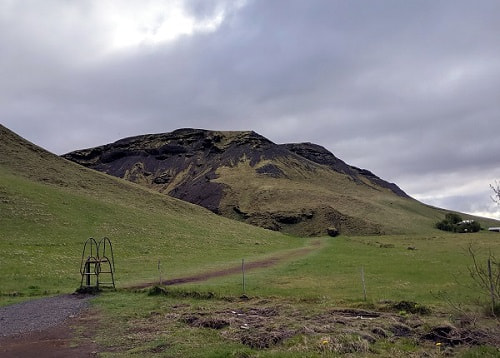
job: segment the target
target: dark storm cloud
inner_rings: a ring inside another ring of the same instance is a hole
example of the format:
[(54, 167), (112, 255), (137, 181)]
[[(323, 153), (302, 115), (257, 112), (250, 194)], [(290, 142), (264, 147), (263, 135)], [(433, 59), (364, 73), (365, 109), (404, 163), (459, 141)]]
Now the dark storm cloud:
[(156, 45), (140, 45), (113, 52), (104, 52), (110, 29), (104, 20), (109, 14), (96, 13), (95, 6), (52, 1), (29, 2), (30, 6), (4, 6), (0, 19), (1, 75), (0, 94), (2, 123), (48, 149), (59, 153), (112, 141), (125, 136), (149, 132), (165, 132), (181, 127), (196, 127), (231, 130), (252, 129), (277, 142), (309, 141), (321, 144), (349, 163), (369, 169), (425, 198), (452, 173), (458, 187), (469, 180), (474, 183), (461, 198), (447, 186), (439, 189), (445, 203), (453, 203), (461, 211), (471, 201), (488, 194), (488, 181), (500, 175), (497, 156), (500, 146), (496, 133), (500, 131), (500, 102), (496, 99), (500, 86), (500, 45), (498, 41), (500, 5), (497, 1), (249, 1), (244, 2), (190, 0), (185, 3), (185, 9), (202, 22), (224, 12), (224, 20), (215, 31), (181, 36), (174, 41)]

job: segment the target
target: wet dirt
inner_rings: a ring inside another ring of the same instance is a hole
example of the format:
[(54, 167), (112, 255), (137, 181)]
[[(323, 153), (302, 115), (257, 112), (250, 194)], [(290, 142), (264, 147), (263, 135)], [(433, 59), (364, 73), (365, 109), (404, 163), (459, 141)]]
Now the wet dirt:
[[(52, 357), (57, 358), (76, 357), (74, 358), (93, 357), (97, 356), (98, 348), (97, 344), (92, 339), (92, 325), (91, 321), (92, 313), (88, 311), (85, 311), (78, 316), (70, 318), (59, 325), (42, 330), (8, 336), (4, 337), (0, 337), (0, 356), (4, 358), (34, 357), (39, 358)], [(76, 331), (78, 326), (78, 333)]]

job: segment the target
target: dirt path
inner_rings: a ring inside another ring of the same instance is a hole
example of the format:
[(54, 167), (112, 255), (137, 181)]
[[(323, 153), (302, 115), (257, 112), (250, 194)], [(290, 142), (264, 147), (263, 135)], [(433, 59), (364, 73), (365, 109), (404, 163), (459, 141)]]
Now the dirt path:
[[(312, 241), (310, 246), (296, 249), (280, 254), (275, 255), (265, 259), (247, 262), (245, 264), (245, 271), (274, 266), (283, 261), (303, 256), (317, 249), (321, 246), (321, 241), (319, 240)], [(223, 269), (211, 271), (207, 271), (199, 274), (166, 280), (162, 280), (162, 285), (173, 285), (196, 282), (202, 282), (212, 278), (222, 277), (235, 274), (240, 273), (242, 269), (241, 265), (237, 265)], [(154, 281), (131, 286), (127, 288), (136, 289), (144, 288), (156, 285), (159, 281)]]
[(90, 297), (82, 295), (60, 295), (20, 303), (0, 308), (0, 357), (90, 357), (95, 350), (95, 345), (89, 340), (79, 342), (78, 346), (74, 345), (72, 326), (80, 322), (82, 312), (86, 311)]
[(37, 331), (24, 334), (4, 337), (0, 338), (0, 357), (5, 358), (14, 358), (25, 357), (42, 358), (49, 357), (60, 358), (73, 357), (77, 358), (90, 357), (95, 357), (98, 350), (97, 344), (93, 341), (90, 333), (78, 334), (78, 339), (75, 338), (76, 334), (73, 327), (85, 325), (82, 321), (86, 315), (85, 312), (77, 317), (70, 318), (57, 326), (48, 328), (41, 331)]
[[(92, 322), (97, 319), (86, 309), (88, 297), (69, 295), (59, 296), (35, 300), (0, 308), (0, 357), (34, 357), (38, 358), (51, 357), (95, 357), (99, 349), (92, 339)], [(308, 246), (272, 256), (267, 259), (252, 261), (245, 264), (245, 270), (251, 270), (273, 266), (286, 260), (301, 257), (321, 247), (321, 240), (315, 240)], [(223, 269), (162, 281), (163, 285), (173, 285), (194, 282), (201, 282), (213, 278), (235, 274), (241, 271), (241, 264)], [(156, 284), (158, 282), (150, 282), (131, 286), (128, 288), (145, 288)], [(73, 327), (78, 327), (82, 328), (78, 335), (75, 334)]]

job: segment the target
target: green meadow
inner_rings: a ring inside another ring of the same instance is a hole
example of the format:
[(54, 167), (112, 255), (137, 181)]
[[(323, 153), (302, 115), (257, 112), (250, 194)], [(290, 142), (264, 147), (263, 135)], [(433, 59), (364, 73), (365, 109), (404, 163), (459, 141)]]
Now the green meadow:
[[(2, 173), (0, 177), (2, 208), (1, 216), (2, 220), (0, 245), (2, 274), (0, 281), (1, 300), (9, 301), (14, 297), (36, 296), (74, 291), (80, 284), (80, 269), (83, 244), (88, 237), (99, 239), (105, 236), (110, 238), (113, 244), (118, 286), (125, 286), (155, 280), (158, 276), (158, 260), (160, 262), (164, 277), (190, 274), (225, 266), (229, 261), (260, 256), (274, 251), (292, 248), (303, 244), (303, 239), (288, 237), (221, 218), (195, 206), (172, 200), (167, 200), (159, 194), (146, 192), (139, 188), (131, 187), (126, 198), (120, 197), (113, 201), (108, 197), (99, 197), (31, 181), (24, 178)], [(126, 187), (129, 183), (120, 183)], [(135, 198), (133, 190), (137, 191)]]
[[(443, 234), (439, 232), (432, 236), (381, 236), (321, 238), (322, 246), (306, 256), (263, 270), (252, 271), (245, 274), (245, 288), (247, 293), (258, 296), (268, 296), (291, 297), (298, 299), (320, 300), (334, 304), (345, 304), (364, 301), (364, 292), (361, 274), (363, 269), (367, 301), (374, 302), (389, 300), (398, 300), (414, 301), (428, 305), (444, 306), (443, 293), (449, 299), (462, 304), (472, 304), (480, 296), (477, 288), (469, 274), (469, 269), (473, 264), (468, 251), (469, 246), (473, 247), (485, 265), (489, 251), (499, 254), (500, 250), (500, 234), (487, 232), (472, 234)], [(235, 296), (242, 293), (242, 274), (231, 278), (214, 279), (203, 284), (184, 285), (197, 290), (217, 292), (221, 295)]]
[[(434, 327), (462, 325), (464, 334), (475, 334), (468, 320), (474, 320), (474, 328), (492, 335), (498, 334), (498, 321), (485, 314), (488, 300), (487, 291), (479, 288), (469, 275), (468, 268), (473, 264), (467, 251), (470, 244), (476, 250), (479, 260), (485, 259), (490, 251), (498, 253), (500, 249), (500, 236), (487, 232), (466, 235), (438, 233), (434, 236), (397, 236), (347, 237), (308, 239), (309, 244), (320, 239), (321, 244), (304, 256), (283, 261), (272, 267), (245, 271), (243, 284), (243, 272), (202, 282), (137, 290), (125, 289), (102, 294), (93, 302), (108, 325), (97, 334), (104, 349), (103, 357), (135, 356), (194, 357), (292, 357), (353, 356), (442, 356), (479, 357), (497, 357), (500, 353), (494, 344), (443, 346), (443, 352), (435, 342), (420, 339)], [(381, 317), (367, 319), (337, 316), (335, 310), (353, 310), (357, 315), (383, 311)], [(403, 337), (390, 333), (398, 325), (410, 327), (411, 333)], [(365, 342), (378, 330), (389, 332), (385, 337), (377, 337), (371, 344)], [(406, 302), (415, 303), (416, 312), (397, 305)], [(366, 299), (361, 278), (361, 267), (364, 272)], [(238, 265), (242, 261), (232, 260), (227, 264)], [(249, 321), (248, 332), (244, 330)]]

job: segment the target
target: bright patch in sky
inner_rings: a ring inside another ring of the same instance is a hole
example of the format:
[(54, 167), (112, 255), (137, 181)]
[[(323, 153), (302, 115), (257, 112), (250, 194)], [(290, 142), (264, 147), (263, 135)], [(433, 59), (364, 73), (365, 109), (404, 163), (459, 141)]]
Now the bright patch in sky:
[(110, 44), (111, 50), (117, 50), (140, 45), (154, 45), (172, 41), (183, 35), (190, 35), (201, 32), (213, 32), (218, 28), (224, 19), (225, 13), (223, 9), (216, 11), (213, 16), (207, 19), (200, 20), (185, 11), (182, 0), (172, 0), (170, 1), (147, 1), (124, 5), (123, 3), (118, 4), (113, 2), (99, 2), (99, 6), (102, 6), (102, 13), (106, 15), (105, 21), (109, 30)]

